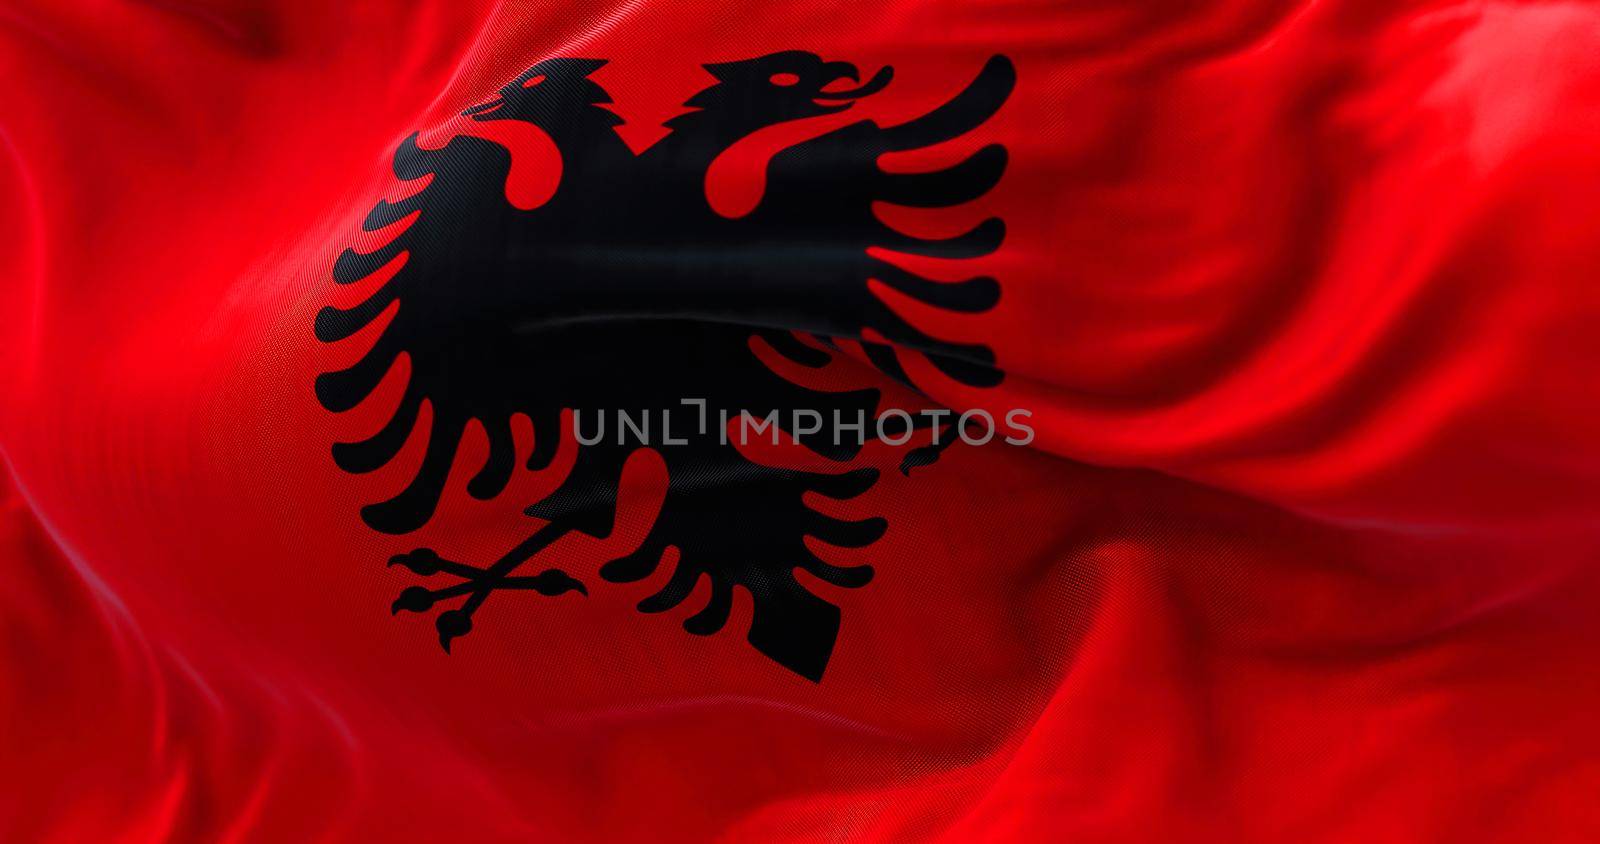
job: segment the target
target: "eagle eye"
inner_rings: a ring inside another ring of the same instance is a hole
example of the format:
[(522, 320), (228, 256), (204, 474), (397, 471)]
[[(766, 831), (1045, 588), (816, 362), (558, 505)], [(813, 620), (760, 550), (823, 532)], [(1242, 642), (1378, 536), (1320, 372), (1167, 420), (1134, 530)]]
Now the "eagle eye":
[(531, 88), (543, 82), (547, 78), (542, 74), (538, 74), (525, 81), (522, 86), (525, 88)]
[(800, 78), (797, 74), (788, 72), (779, 72), (770, 76), (768, 81), (775, 86), (786, 87), (794, 86), (799, 83)]

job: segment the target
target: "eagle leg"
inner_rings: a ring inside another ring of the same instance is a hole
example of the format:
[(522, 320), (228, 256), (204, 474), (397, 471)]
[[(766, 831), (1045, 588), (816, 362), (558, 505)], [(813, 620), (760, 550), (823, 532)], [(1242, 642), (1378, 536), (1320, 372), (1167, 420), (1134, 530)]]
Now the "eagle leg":
[(448, 654), (452, 640), (472, 631), (472, 615), (497, 590), (527, 590), (550, 596), (573, 592), (588, 595), (583, 583), (559, 569), (552, 568), (531, 576), (513, 576), (512, 572), (564, 535), (566, 528), (549, 523), (488, 567), (482, 568), (445, 559), (431, 549), (423, 548), (392, 557), (388, 565), (400, 565), (423, 577), (445, 574), (461, 580), (447, 587), (430, 589), (420, 585), (405, 588), (392, 604), (392, 612), (426, 612), (441, 601), (466, 595), (466, 599), (459, 607), (442, 612), (435, 618), (441, 646)]

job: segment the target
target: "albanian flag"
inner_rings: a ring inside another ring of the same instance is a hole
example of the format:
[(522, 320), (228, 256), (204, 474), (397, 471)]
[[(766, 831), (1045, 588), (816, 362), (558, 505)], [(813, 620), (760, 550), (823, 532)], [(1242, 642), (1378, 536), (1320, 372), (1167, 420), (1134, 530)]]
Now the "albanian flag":
[(293, 3), (210, 0), (106, 4), (15, 0), (0, 12), (0, 628), (0, 841), (1590, 841), (1600, 837), (1600, 268), (1600, 4), (1585, 2), (764, 2)]

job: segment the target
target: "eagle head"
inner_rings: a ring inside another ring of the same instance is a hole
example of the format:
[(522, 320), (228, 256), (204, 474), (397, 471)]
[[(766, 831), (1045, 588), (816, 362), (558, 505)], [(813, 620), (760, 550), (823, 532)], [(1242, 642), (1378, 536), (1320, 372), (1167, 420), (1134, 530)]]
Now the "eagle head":
[(884, 66), (868, 82), (837, 90), (824, 90), (843, 79), (860, 83), (860, 75), (855, 65), (843, 61), (827, 62), (808, 51), (783, 51), (747, 60), (702, 65), (719, 83), (695, 95), (685, 105), (706, 110), (731, 109), (760, 112), (761, 123), (777, 123), (841, 111), (850, 107), (853, 101), (881, 91), (892, 78), (892, 68)]
[[(606, 64), (605, 60), (575, 58), (550, 58), (537, 63), (498, 90), (498, 97), (466, 109), (463, 114), (477, 121), (518, 120), (539, 125), (548, 120), (569, 117), (584, 108), (593, 107), (602, 112), (599, 106), (613, 101), (602, 87), (587, 77)], [(612, 124), (621, 123), (621, 119), (608, 112), (604, 112)]]

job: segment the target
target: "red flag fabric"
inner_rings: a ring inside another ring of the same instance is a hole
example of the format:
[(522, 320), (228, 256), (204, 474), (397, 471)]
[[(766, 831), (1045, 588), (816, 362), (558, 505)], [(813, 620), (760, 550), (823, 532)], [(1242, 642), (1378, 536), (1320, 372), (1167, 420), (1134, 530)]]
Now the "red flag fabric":
[[(1587, 2), (1201, 2), (516, 3), (20, 2), (0, 14), (0, 445), (4, 458), (0, 839), (8, 841), (1589, 841), (1599, 837), (1600, 453), (1600, 239), (1593, 224), (1600, 155), (1600, 6)], [(872, 440), (834, 462), (804, 451), (804, 431), (685, 464), (669, 444), (622, 451), (572, 442), (573, 409), (631, 408), (646, 395), (668, 401), (723, 396), (756, 414), (799, 406), (1024, 411), (1027, 446), (963, 443), (966, 422)]]

